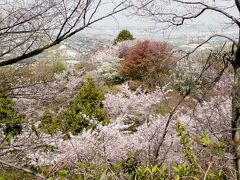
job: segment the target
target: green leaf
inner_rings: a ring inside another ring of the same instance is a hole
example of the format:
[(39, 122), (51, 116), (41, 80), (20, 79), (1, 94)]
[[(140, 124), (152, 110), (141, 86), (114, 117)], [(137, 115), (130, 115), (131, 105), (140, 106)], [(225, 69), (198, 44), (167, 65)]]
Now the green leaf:
[(159, 173), (163, 175), (164, 174), (166, 173), (168, 168), (165, 166), (164, 166), (160, 169), (161, 168), (158, 169)]
[(179, 168), (175, 166), (173, 166), (173, 170), (178, 173), (180, 172)]
[(218, 172), (218, 176), (221, 177), (223, 174), (223, 170), (221, 170)]
[(147, 172), (151, 175), (152, 173), (151, 169), (148, 167), (147, 166), (144, 170), (144, 174), (148, 173)]
[(211, 173), (210, 172), (209, 177), (213, 178), (217, 176), (213, 173)]
[(180, 176), (178, 174), (176, 177), (176, 180), (180, 180)]
[(207, 138), (203, 138), (202, 141), (203, 144), (207, 146), (209, 146), (213, 143), (211, 139)]
[(207, 136), (207, 134), (204, 130), (201, 134), (202, 139), (203, 138), (206, 138)]
[(143, 173), (143, 171), (140, 167), (137, 169), (137, 173), (140, 175), (144, 174)]
[(158, 165), (155, 165), (152, 169), (152, 173), (154, 173), (158, 171)]

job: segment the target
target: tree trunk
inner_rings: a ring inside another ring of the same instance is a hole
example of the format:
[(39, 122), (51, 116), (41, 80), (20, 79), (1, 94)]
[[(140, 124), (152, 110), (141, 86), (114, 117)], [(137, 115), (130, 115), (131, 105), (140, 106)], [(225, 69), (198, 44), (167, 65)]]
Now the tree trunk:
[(234, 144), (234, 152), (235, 160), (234, 158), (236, 169), (237, 179), (240, 179), (240, 44), (239, 42), (235, 56), (235, 60), (233, 65), (234, 71), (234, 83), (232, 93), (232, 129), (233, 129), (232, 133), (232, 137)]

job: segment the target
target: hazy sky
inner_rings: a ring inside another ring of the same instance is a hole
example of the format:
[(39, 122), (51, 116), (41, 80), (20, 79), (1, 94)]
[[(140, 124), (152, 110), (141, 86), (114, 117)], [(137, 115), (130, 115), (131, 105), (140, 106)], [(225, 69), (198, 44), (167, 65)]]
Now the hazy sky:
[[(126, 17), (124, 14), (128, 14), (129, 13), (126, 12), (115, 15), (117, 21), (113, 18), (109, 18), (97, 24), (97, 25), (108, 26), (120, 26), (121, 29), (121, 27), (130, 26), (138, 26), (138, 27), (150, 25), (149, 20), (145, 19), (140, 19), (139, 17), (129, 16)], [(200, 24), (198, 23), (207, 25), (223, 23), (227, 22), (226, 18), (218, 13), (217, 12), (207, 11), (205, 13), (198, 18), (198, 19), (191, 22), (192, 21), (187, 21), (188, 24), (194, 23), (195, 24)], [(229, 7), (233, 5), (234, 5), (234, 0), (214, 0), (218, 2), (214, 3), (213, 4), (213, 0), (208, 0), (210, 1), (212, 5), (217, 5), (221, 7)], [(229, 13), (235, 16), (238, 16), (238, 12), (236, 8), (231, 8), (229, 11)], [(105, 9), (101, 9), (101, 12), (98, 13), (102, 14), (112, 8), (107, 6), (103, 8)]]
[[(99, 22), (94, 26), (100, 26), (101, 28), (94, 28), (83, 32), (95, 34), (92, 36), (97, 36), (98, 34), (105, 35), (111, 38), (114, 38), (120, 30), (127, 28), (134, 34), (136, 38), (164, 39), (170, 41), (175, 38), (182, 38), (189, 39), (201, 37), (203, 39), (208, 38), (210, 34), (214, 34), (214, 33), (226, 35), (233, 38), (239, 37), (236, 36), (238, 31), (236, 26), (230, 26), (228, 19), (216, 12), (211, 11), (207, 11), (198, 18), (191, 21), (186, 21), (187, 25), (182, 26), (175, 29), (171, 29), (167, 31), (161, 31), (162, 25), (160, 22), (157, 26), (155, 23), (151, 23), (148, 19), (144, 18), (140, 19), (139, 17), (135, 16), (125, 16), (128, 12), (121, 13), (115, 16), (115, 18), (109, 18)], [(213, 0), (209, 0), (213, 6), (217, 5), (222, 8), (230, 7), (234, 5), (234, 0), (214, 0), (218, 2), (215, 4)], [(238, 18), (238, 11), (236, 7), (226, 10), (232, 15)], [(102, 15), (111, 9), (110, 5), (106, 7), (102, 8), (98, 15)]]

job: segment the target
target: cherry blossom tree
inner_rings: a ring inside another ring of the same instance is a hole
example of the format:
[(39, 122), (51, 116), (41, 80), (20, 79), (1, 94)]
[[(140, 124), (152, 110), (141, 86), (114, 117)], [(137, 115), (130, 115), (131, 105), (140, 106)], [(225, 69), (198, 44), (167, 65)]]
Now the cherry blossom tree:
[[(155, 22), (164, 25), (164, 29), (174, 27), (178, 27), (186, 25), (190, 21), (198, 23), (198, 19), (203, 16), (210, 12), (219, 16), (223, 23), (227, 24), (225, 28), (229, 27), (234, 28), (239, 30), (240, 28), (239, 14), (240, 10), (240, 1), (238, 0), (226, 1), (222, 0), (200, 0), (202, 1), (194, 0), (171, 0), (167, 1), (163, 0), (159, 1), (153, 0), (147, 1), (138, 1), (134, 3), (136, 11), (138, 15), (146, 17)], [(234, 81), (232, 91), (232, 109), (231, 124), (232, 140), (235, 142), (233, 155), (234, 154), (235, 158), (234, 159), (236, 167), (236, 173), (239, 180), (240, 176), (240, 148), (239, 144), (240, 138), (240, 117), (239, 113), (240, 111), (240, 88), (239, 90), (240, 82), (240, 47), (239, 34), (237, 38), (224, 33), (213, 33), (209, 37), (198, 45), (192, 50), (187, 52), (185, 56), (189, 56), (206, 43), (216, 38), (220, 38), (231, 43), (232, 45), (232, 49), (222, 54), (222, 61), (227, 65), (228, 63), (231, 64), (234, 70)]]
[(69, 38), (79, 32), (104, 19), (112, 16), (127, 9), (131, 6), (126, 0), (113, 2), (115, 1), (89, 0), (72, 0), (68, 1), (64, 0), (45, 0), (17, 1), (10, 0), (0, 4), (1, 9), (0, 22), (1, 22), (0, 29), (1, 50), (0, 53), (0, 66), (3, 66), (13, 64), (25, 59), (35, 56)]

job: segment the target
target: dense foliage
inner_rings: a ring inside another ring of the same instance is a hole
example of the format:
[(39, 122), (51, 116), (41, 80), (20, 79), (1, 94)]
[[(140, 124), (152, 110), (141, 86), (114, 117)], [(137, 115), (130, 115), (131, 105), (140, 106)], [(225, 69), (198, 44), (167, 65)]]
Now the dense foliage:
[(16, 136), (20, 134), (22, 130), (22, 123), (24, 122), (25, 118), (25, 116), (24, 115), (17, 112), (14, 107), (15, 107), (15, 103), (14, 102), (11, 98), (1, 97), (0, 98), (0, 128), (3, 129), (4, 135), (6, 136), (5, 138), (9, 139)]
[(13, 90), (11, 86), (12, 81), (16, 81), (15, 77), (11, 77), (9, 78), (7, 77), (9, 73), (13, 73), (13, 69), (9, 68), (4, 69), (2, 67), (0, 70), (0, 78), (1, 76), (0, 85), (0, 130), (2, 130), (4, 134), (4, 138), (5, 140), (9, 140), (14, 137), (22, 133), (22, 124), (25, 120), (25, 115), (20, 113), (19, 113), (15, 106), (16, 106), (16, 104), (11, 97), (13, 94)]
[(121, 65), (120, 72), (126, 79), (139, 80), (140, 80), (145, 82), (151, 86), (162, 85), (167, 82), (169, 74), (169, 72), (173, 67), (173, 63), (171, 55), (171, 51), (172, 49), (171, 45), (165, 42), (158, 42), (146, 40), (145, 41), (141, 41), (139, 42), (130, 49), (126, 57), (122, 63)]

